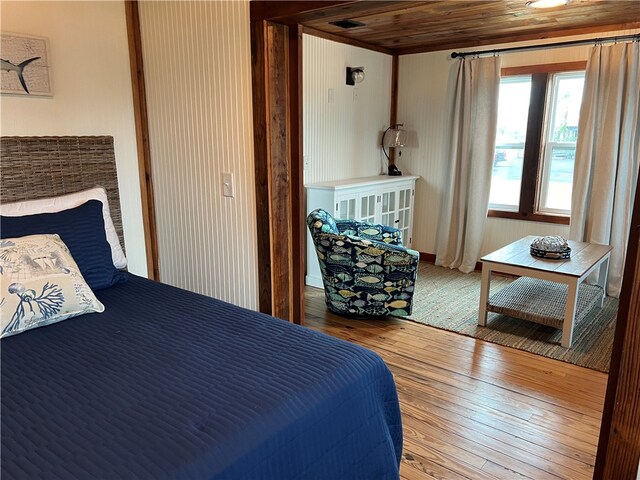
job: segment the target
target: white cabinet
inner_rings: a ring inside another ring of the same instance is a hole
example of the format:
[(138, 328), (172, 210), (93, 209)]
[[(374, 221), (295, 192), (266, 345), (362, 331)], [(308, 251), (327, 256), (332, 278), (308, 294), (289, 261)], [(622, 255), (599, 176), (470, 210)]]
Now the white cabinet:
[[(403, 245), (407, 247), (411, 247), (413, 211), (416, 176), (379, 176), (326, 182), (306, 185), (307, 214), (317, 208), (322, 208), (330, 213), (337, 219), (352, 219), (369, 223), (377, 223), (397, 228), (402, 230)], [(307, 230), (307, 265), (306, 284), (322, 288), (323, 284), (314, 245), (310, 235)]]

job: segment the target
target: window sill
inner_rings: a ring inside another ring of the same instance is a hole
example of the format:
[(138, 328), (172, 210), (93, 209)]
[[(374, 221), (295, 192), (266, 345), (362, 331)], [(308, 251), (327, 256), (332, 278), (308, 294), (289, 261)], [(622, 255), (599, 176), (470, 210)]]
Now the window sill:
[(537, 213), (533, 213), (529, 214), (518, 212), (495, 210), (490, 209), (488, 212), (488, 217), (513, 219), (518, 220), (539, 222), (569, 225), (571, 217), (563, 215), (557, 215)]

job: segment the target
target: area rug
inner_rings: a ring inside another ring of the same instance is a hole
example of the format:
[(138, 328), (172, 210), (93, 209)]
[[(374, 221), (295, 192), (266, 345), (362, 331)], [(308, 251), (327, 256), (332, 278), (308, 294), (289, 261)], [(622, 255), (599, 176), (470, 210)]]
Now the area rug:
[[(421, 262), (416, 289), (413, 312), (407, 319), (433, 327), (450, 331), (476, 338), (604, 372), (608, 372), (612, 348), (618, 304), (618, 299), (606, 297), (603, 308), (596, 308), (574, 327), (574, 336), (572, 348), (568, 349), (561, 346), (561, 330), (495, 313), (489, 312), (486, 327), (477, 326), (477, 319), (481, 277), (479, 271), (467, 274)], [(491, 294), (508, 285), (514, 279), (493, 274), (491, 284)]]

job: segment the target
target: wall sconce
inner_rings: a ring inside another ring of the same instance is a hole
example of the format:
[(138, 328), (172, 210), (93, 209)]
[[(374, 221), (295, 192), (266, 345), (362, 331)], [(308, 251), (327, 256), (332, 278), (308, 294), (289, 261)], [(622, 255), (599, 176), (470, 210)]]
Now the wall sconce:
[[(393, 124), (384, 131), (381, 142), (382, 148), (388, 162), (391, 161), (386, 149), (401, 147), (408, 145), (408, 139), (407, 132), (402, 128), (404, 124)], [(400, 172), (395, 164), (388, 164), (388, 175), (393, 176), (399, 176), (403, 173)]]
[(355, 85), (356, 83), (360, 83), (364, 80), (365, 76), (364, 67), (346, 67), (346, 85)]

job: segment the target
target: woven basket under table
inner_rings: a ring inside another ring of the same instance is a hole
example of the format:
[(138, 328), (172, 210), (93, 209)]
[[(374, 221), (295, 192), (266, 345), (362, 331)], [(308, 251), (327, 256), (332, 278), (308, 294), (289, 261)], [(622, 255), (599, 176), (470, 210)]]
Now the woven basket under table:
[[(526, 277), (521, 277), (490, 297), (487, 307), (488, 311), (502, 314), (561, 329), (563, 327), (568, 285)], [(575, 324), (579, 323), (593, 308), (600, 305), (603, 297), (603, 291), (601, 287), (581, 283), (578, 290)]]

